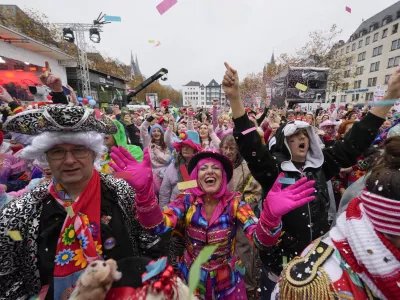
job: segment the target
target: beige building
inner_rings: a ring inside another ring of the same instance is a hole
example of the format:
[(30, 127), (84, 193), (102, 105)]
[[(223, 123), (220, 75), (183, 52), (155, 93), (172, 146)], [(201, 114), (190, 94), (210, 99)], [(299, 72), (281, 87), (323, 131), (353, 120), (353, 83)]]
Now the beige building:
[(336, 55), (343, 55), (347, 57), (345, 60), (346, 67), (344, 72), (345, 80), (345, 84), (339, 86), (336, 99), (336, 103), (340, 105), (353, 102), (362, 103), (373, 100), (373, 95), (378, 85), (382, 90), (387, 90), (387, 85), (391, 75), (400, 62), (400, 0), (398, 2), (375, 15), (362, 23), (346, 43), (343, 42), (336, 50)]

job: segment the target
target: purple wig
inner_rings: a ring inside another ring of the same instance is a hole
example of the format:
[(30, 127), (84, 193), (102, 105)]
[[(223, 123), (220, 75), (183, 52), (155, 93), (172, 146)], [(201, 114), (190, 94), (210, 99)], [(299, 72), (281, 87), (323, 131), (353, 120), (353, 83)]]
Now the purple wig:
[(211, 162), (217, 165), (221, 168), (222, 172), (222, 180), (220, 189), (216, 194), (212, 195), (213, 197), (218, 198), (223, 198), (226, 196), (230, 196), (233, 194), (229, 191), (228, 187), (227, 176), (222, 164), (216, 159), (214, 158), (204, 158), (199, 161), (196, 166), (193, 170), (190, 175), (191, 180), (196, 180), (198, 185), (198, 186), (189, 190), (192, 194), (198, 197), (202, 197), (206, 194), (204, 190), (202, 188), (198, 179), (198, 176), (199, 168), (205, 164)]

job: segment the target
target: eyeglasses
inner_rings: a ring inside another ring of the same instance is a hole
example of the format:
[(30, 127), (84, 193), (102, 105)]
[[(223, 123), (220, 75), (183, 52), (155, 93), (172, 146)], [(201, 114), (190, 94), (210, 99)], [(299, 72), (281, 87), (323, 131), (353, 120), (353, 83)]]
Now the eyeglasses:
[(67, 152), (70, 152), (76, 159), (80, 159), (87, 158), (92, 150), (91, 150), (87, 148), (77, 148), (72, 150), (58, 149), (52, 149), (46, 152), (48, 158), (52, 160), (61, 160), (65, 158)]

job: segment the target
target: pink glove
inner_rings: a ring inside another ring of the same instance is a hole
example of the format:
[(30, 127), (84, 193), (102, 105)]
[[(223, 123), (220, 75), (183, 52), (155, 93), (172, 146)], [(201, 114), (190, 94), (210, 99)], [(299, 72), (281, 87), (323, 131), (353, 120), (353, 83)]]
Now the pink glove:
[(152, 171), (149, 152), (145, 148), (143, 160), (140, 164), (124, 147), (118, 146), (120, 147), (113, 147), (112, 150), (111, 157), (114, 163), (108, 163), (116, 172), (124, 172), (131, 173), (131, 177), (126, 180), (141, 198), (149, 196), (154, 196)]
[(275, 228), (279, 226), (282, 216), (295, 209), (315, 199), (315, 196), (310, 196), (315, 192), (315, 188), (313, 188), (315, 181), (307, 181), (306, 177), (301, 178), (294, 184), (282, 190), (282, 185), (279, 181), (280, 178), (284, 178), (284, 174), (282, 172), (278, 177), (268, 194), (264, 202), (264, 207), (260, 217), (263, 224), (269, 228)]
[(131, 154), (123, 147), (113, 147), (112, 150), (111, 157), (115, 163), (108, 163), (116, 172), (128, 172), (132, 174), (131, 178), (125, 179), (136, 192), (136, 206), (139, 223), (145, 228), (152, 228), (163, 222), (163, 215), (153, 190), (153, 181), (150, 157), (147, 147), (144, 152), (143, 161), (140, 163), (133, 158)]

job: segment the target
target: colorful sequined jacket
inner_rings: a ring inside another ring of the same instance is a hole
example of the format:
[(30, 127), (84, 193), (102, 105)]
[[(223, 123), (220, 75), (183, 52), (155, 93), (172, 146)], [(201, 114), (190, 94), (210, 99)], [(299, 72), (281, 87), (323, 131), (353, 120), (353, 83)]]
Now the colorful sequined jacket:
[[(204, 297), (207, 278), (212, 279), (213, 292), (215, 299), (219, 299), (231, 293), (244, 274), (245, 270), (242, 263), (235, 253), (235, 244), (236, 230), (239, 225), (245, 234), (254, 245), (260, 248), (265, 248), (276, 243), (280, 235), (281, 225), (273, 232), (262, 226), (247, 203), (243, 201), (241, 194), (237, 193), (219, 201), (209, 222), (207, 220), (202, 199), (189, 194), (181, 194), (164, 209), (162, 222), (149, 230), (157, 234), (162, 234), (173, 229), (179, 221), (183, 220), (186, 244), (186, 250), (179, 264), (183, 279), (188, 281), (189, 270), (193, 262), (205, 245), (218, 244), (218, 248), (206, 263), (201, 266), (200, 282), (196, 292), (200, 297)], [(140, 208), (137, 213), (140, 214)]]

